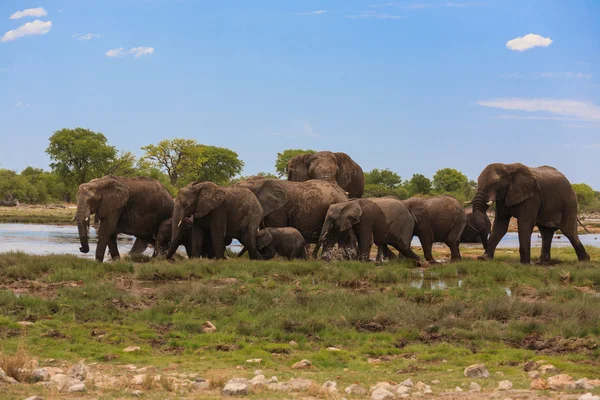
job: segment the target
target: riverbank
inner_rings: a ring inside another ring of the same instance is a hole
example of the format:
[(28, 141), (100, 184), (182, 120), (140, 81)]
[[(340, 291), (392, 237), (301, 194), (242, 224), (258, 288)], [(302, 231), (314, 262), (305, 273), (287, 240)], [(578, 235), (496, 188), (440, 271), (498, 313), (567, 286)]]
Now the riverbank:
[[(600, 379), (600, 262), (576, 263), (573, 249), (553, 249), (553, 256), (563, 262), (551, 267), (518, 264), (518, 250), (498, 250), (496, 262), (470, 261), (482, 250), (465, 248), (465, 261), (419, 269), (407, 260), (378, 265), (353, 262), (253, 262), (243, 258), (220, 261), (181, 260), (175, 263), (158, 260), (140, 264), (128, 260), (102, 264), (72, 256), (32, 256), (16, 253), (0, 254), (0, 335), (3, 344), (0, 365), (36, 362), (53, 374), (65, 373), (82, 359), (84, 391), (76, 393), (78, 398), (128, 398), (138, 394), (148, 398), (220, 398), (230, 378), (251, 379), (259, 369), (266, 378), (236, 382), (250, 398), (369, 398), (369, 394), (348, 396), (344, 389), (355, 384), (367, 390), (379, 383), (400, 398), (398, 383), (410, 379), (414, 384), (407, 393), (431, 393), (449, 398), (549, 398), (565, 391), (567, 398), (577, 398), (587, 391), (600, 395), (600, 388), (547, 389), (552, 375), (566, 374), (575, 379)], [(45, 384), (0, 385), (1, 398), (21, 399), (35, 394), (51, 398), (58, 392), (61, 376)], [(482, 362), (490, 373), (488, 378), (464, 377), (465, 367)], [(554, 365), (539, 372), (543, 380), (536, 382), (524, 368), (528, 361)], [(499, 392), (500, 381), (509, 381), (513, 388)], [(590, 249), (592, 259), (600, 258), (600, 249)], [(20, 380), (34, 379), (24, 372)], [(530, 391), (532, 383), (543, 389)], [(442, 259), (446, 251), (435, 254)]]
[[(49, 205), (31, 205), (12, 207), (0, 207), (0, 223), (31, 223), (44, 224), (67, 225), (75, 225), (74, 217), (76, 210), (76, 204), (68, 203), (63, 204)], [(596, 214), (583, 214), (579, 217), (590, 233), (600, 233), (600, 215)], [(509, 232), (517, 232), (517, 221), (513, 218), (509, 227)], [(578, 228), (580, 234), (587, 233), (580, 225)], [(492, 223), (494, 217), (493, 213), (489, 214)], [(538, 232), (537, 227), (533, 232)]]

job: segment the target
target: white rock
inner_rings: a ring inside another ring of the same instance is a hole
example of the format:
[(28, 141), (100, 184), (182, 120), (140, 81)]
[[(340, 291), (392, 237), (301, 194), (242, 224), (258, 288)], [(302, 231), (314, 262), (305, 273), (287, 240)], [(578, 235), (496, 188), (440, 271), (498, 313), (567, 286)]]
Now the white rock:
[(205, 333), (211, 333), (216, 332), (217, 329), (215, 325), (210, 321), (206, 321), (203, 325), (202, 332)]
[(46, 400), (42, 397), (38, 396), (32, 396), (25, 399), (26, 400)]
[(147, 375), (145, 374), (139, 374), (134, 376), (133, 376), (130, 381), (130, 384), (134, 386), (138, 386), (142, 385)]
[(432, 392), (431, 387), (420, 381), (415, 385), (415, 390), (422, 392), (424, 394), (431, 394)]
[(500, 381), (498, 385), (498, 390), (504, 391), (512, 389), (513, 385), (511, 381), (507, 380), (502, 380), (504, 381)]
[(15, 379), (7, 375), (3, 369), (1, 367), (0, 370), (0, 383), (18, 384), (16, 383), (18, 383)]
[(575, 382), (576, 386), (577, 389), (584, 390), (590, 390), (600, 386), (600, 380), (588, 380), (587, 378), (583, 378), (581, 379), (580, 379)]
[(532, 380), (540, 378), (541, 376), (540, 372), (537, 370), (532, 370), (527, 373), (528, 379)]
[(84, 361), (80, 361), (80, 362), (74, 365), (68, 370), (67, 375), (72, 378), (76, 379), (80, 381), (84, 381), (88, 379), (92, 376), (91, 370), (82, 362)]
[(357, 384), (353, 384), (345, 388), (345, 390), (344, 390), (346, 394), (351, 395), (353, 394), (363, 396), (367, 394), (369, 392), (365, 388)]
[(328, 394), (336, 394), (338, 391), (337, 387), (337, 383), (333, 381), (326, 381), (321, 387), (321, 391)]
[(75, 392), (82, 392), (86, 390), (86, 387), (84, 383), (80, 381), (80, 382), (77, 383), (73, 385), (68, 388), (68, 392), (72, 393)]
[(262, 362), (262, 359), (258, 358), (254, 359), (250, 359), (246, 360), (246, 363), (253, 364), (258, 364)]
[(334, 347), (327, 347), (326, 350), (335, 352), (342, 351), (338, 348)]
[(34, 325), (34, 323), (29, 321), (21, 321), (17, 322), (18, 325), (23, 326), (29, 326)]
[(411, 379), (408, 379), (400, 383), (401, 386), (405, 386), (410, 388), (414, 387), (413, 383)]
[(571, 376), (564, 374), (552, 376), (547, 379), (548, 386), (552, 390), (556, 390), (573, 389), (577, 388), (575, 382)]
[(554, 366), (550, 364), (546, 364), (539, 367), (538, 369), (541, 374), (558, 374), (560, 373), (559, 369)]
[(437, 385), (441, 383), (441, 381), (436, 379), (437, 380), (432, 380), (431, 382), (432, 384)]
[(191, 388), (194, 390), (205, 390), (210, 389), (210, 382), (205, 379), (201, 378), (196, 378), (194, 382), (192, 383)]
[(393, 385), (393, 384), (383, 381), (385, 382), (379, 382), (377, 383), (373, 386), (371, 386), (370, 391), (371, 393), (378, 389), (384, 389), (391, 392), (395, 392), (397, 389), (397, 385)]
[(471, 392), (480, 392), (481, 390), (481, 386), (475, 382), (471, 382), (469, 387)]
[(463, 389), (461, 387), (457, 386), (456, 386), (454, 390), (456, 392), (463, 392)]
[(578, 398), (580, 399), (578, 400), (600, 400), (600, 396), (593, 395), (592, 393), (587, 393)]
[(489, 373), (485, 365), (483, 364), (475, 364), (468, 367), (464, 370), (464, 377), (479, 378), (489, 378)]
[(292, 368), (295, 369), (303, 369), (310, 368), (312, 365), (311, 361), (307, 360), (308, 359), (304, 359), (292, 365)]
[(370, 399), (373, 400), (390, 400), (395, 399), (395, 395), (391, 392), (385, 389), (381, 388), (379, 388), (372, 392), (371, 395)]
[(410, 392), (411, 390), (411, 388), (406, 386), (400, 385), (397, 388), (396, 393), (399, 395), (406, 394)]
[(131, 393), (132, 395), (136, 397), (140, 397), (142, 395), (142, 391), (140, 390), (133, 390)]
[(46, 368), (37, 368), (32, 371), (32, 376), (34, 381), (37, 382), (43, 381), (47, 381), (50, 379), (50, 375)]
[(296, 341), (292, 340), (289, 342), (289, 345), (292, 347), (296, 347), (298, 345)]
[(234, 378), (226, 383), (226, 384), (222, 390), (222, 394), (226, 396), (247, 396), (249, 387), (246, 379), (240, 378)]
[(263, 375), (263, 371), (261, 370), (255, 370), (254, 373), (255, 377), (257, 375)]
[(301, 378), (292, 378), (286, 383), (284, 384), (287, 386), (287, 390), (293, 392), (300, 392), (308, 390), (314, 383), (314, 381), (309, 379)]
[(80, 383), (82, 382), (78, 380), (70, 377), (64, 374), (56, 374), (50, 378), (50, 382), (52, 382), (57, 385), (56, 386), (58, 391), (63, 391), (67, 389)]
[(141, 350), (139, 346), (129, 346), (122, 351), (127, 353), (139, 351)]

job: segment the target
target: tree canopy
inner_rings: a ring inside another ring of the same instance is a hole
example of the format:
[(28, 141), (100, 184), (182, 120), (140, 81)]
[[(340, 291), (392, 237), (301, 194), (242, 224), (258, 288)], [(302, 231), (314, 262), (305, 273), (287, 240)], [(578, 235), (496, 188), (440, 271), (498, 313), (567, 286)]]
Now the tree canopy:
[(315, 150), (307, 149), (287, 149), (282, 152), (277, 153), (277, 158), (275, 164), (276, 173), (280, 177), (287, 176), (287, 169), (288, 163), (290, 159), (297, 155), (309, 153), (313, 154), (317, 152)]
[(596, 193), (593, 188), (588, 185), (583, 183), (577, 184), (571, 184), (576, 194), (579, 207), (580, 211), (581, 210), (587, 209), (592, 203), (596, 197)]
[(388, 169), (382, 169), (382, 170), (375, 168), (369, 172), (365, 173), (365, 184), (380, 185), (389, 188), (396, 188), (402, 185), (402, 180), (400, 176), (396, 173)]
[(408, 181), (406, 185), (409, 193), (412, 196), (419, 194), (422, 195), (427, 195), (431, 193), (432, 187), (432, 183), (430, 179), (421, 174), (413, 174), (412, 178)]
[(449, 192), (456, 192), (464, 189), (468, 184), (468, 178), (463, 174), (457, 170), (452, 168), (444, 168), (437, 171), (433, 177), (433, 187), (436, 191), (440, 193)]

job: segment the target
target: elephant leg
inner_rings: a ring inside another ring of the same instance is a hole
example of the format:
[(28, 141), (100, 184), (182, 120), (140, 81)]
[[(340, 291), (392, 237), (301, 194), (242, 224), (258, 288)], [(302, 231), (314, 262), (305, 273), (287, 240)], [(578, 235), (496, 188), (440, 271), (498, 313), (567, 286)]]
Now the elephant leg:
[(240, 240), (243, 246), (248, 250), (249, 256), (251, 260), (262, 260), (263, 258), (261, 254), (256, 247), (256, 237), (257, 227), (250, 227), (242, 236)]
[(489, 239), (487, 248), (482, 256), (477, 257), (480, 260), (493, 260), (495, 252), (497, 246), (508, 230), (510, 218), (502, 217), (497, 216), (494, 222), (491, 234)]
[(120, 255), (118, 250), (117, 239), (117, 234), (113, 234), (112, 236), (111, 234), (108, 240), (108, 246), (110, 255), (112, 260), (116, 260), (120, 259)]
[(462, 259), (461, 257), (459, 245), (461, 243), (457, 240), (453, 241), (448, 241), (444, 243), (450, 248), (451, 254), (451, 261), (459, 261)]
[(520, 258), (520, 262), (524, 264), (530, 264), (531, 240), (531, 236), (535, 225), (533, 221), (527, 220), (523, 218), (518, 221), (519, 248)]
[(580, 240), (577, 231), (577, 226), (575, 221), (575, 223), (567, 225), (567, 228), (560, 227), (560, 228), (564, 235), (568, 238), (576, 253), (579, 261), (589, 261), (590, 257)]
[(298, 250), (296, 256), (296, 258), (305, 260), (308, 259), (307, 251), (305, 246), (303, 246), (299, 249)]
[(140, 254), (144, 252), (148, 247), (148, 243), (149, 242), (144, 239), (137, 237), (130, 251), (130, 254)]
[(366, 229), (362, 229), (361, 231), (357, 233), (357, 237), (359, 252), (359, 261), (370, 261), (370, 252), (373, 245), (374, 238), (372, 232), (368, 232)]
[(487, 250), (488, 248), (488, 237), (487, 232), (483, 231), (481, 232), (479, 232), (480, 239), (484, 250)]
[(420, 259), (419, 255), (414, 252), (410, 246), (410, 244), (408, 245), (396, 244), (392, 244), (402, 255), (410, 259), (414, 260), (418, 263), (420, 263)]
[(439, 262), (434, 259), (434, 258), (432, 254), (432, 250), (434, 238), (432, 231), (431, 233), (427, 232), (428, 233), (422, 234), (419, 237), (423, 250), (424, 254), (424, 257), (428, 262), (434, 264)]
[(206, 255), (203, 251), (203, 247), (205, 243), (207, 234), (201, 227), (194, 226), (192, 230), (192, 249), (193, 257), (198, 258), (206, 256)]
[[(97, 235), (98, 239), (95, 254), (95, 260), (102, 262), (106, 253), (106, 249), (109, 243), (110, 237), (116, 230), (116, 228), (120, 215), (120, 214), (115, 212), (106, 217), (100, 222)], [(116, 253), (118, 256), (118, 249)]]
[(540, 233), (542, 237), (542, 244), (541, 253), (539, 258), (537, 262), (539, 264), (546, 264), (550, 262), (551, 256), (551, 245), (552, 241), (555, 231), (553, 228), (539, 227)]

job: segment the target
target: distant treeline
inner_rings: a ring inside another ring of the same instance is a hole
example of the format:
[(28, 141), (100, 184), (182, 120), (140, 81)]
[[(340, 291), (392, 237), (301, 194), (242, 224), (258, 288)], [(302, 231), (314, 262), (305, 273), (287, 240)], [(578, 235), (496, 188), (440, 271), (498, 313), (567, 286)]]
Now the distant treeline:
[[(229, 149), (201, 144), (194, 140), (177, 138), (142, 147), (144, 154), (138, 159), (132, 152), (122, 151), (109, 144), (105, 136), (101, 133), (82, 128), (70, 129), (65, 128), (55, 132), (49, 139), (49, 145), (46, 152), (52, 160), (50, 172), (29, 166), (19, 173), (11, 170), (0, 169), (0, 200), (17, 200), (22, 203), (39, 204), (63, 201), (74, 201), (79, 184), (107, 175), (152, 177), (163, 182), (174, 195), (189, 182), (200, 180), (209, 180), (222, 185), (231, 184), (245, 178), (239, 176), (244, 166), (237, 153)], [(390, 170), (377, 168), (365, 173), (366, 183), (364, 197), (378, 197), (393, 195), (403, 199), (418, 195), (450, 194), (460, 201), (472, 199), (478, 184), (456, 169), (444, 168), (437, 171), (431, 179), (421, 174), (414, 174), (409, 180), (403, 180), (397, 173)], [(572, 184), (577, 194), (581, 211), (600, 211), (600, 192), (595, 192), (588, 184)], [(263, 172), (257, 174), (271, 178), (284, 178), (287, 173), (287, 161), (295, 155), (315, 151), (310, 149), (288, 149), (277, 154), (275, 162), (275, 173)]]

